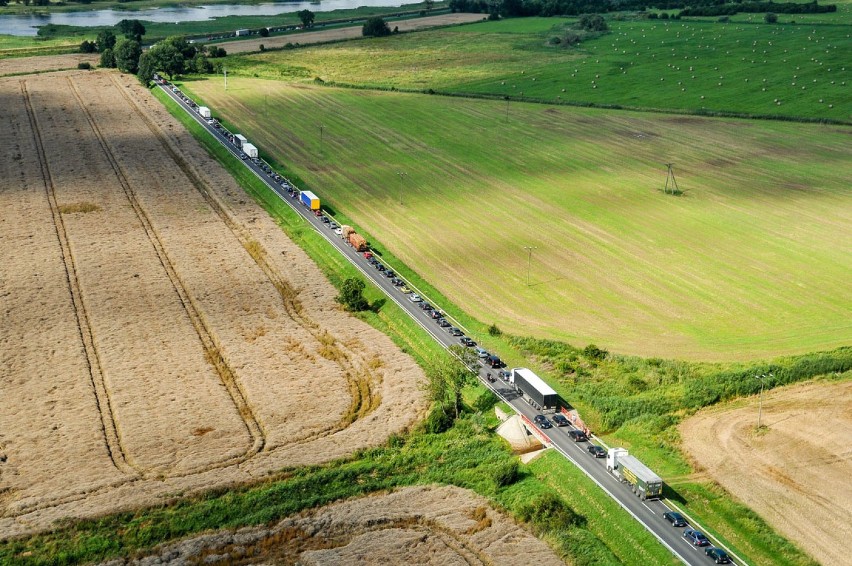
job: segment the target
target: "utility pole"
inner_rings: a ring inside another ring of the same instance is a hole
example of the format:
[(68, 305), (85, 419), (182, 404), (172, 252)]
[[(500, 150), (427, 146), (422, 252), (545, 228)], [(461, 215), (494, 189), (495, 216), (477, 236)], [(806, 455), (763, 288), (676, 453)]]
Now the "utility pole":
[[(764, 374), (759, 376), (753, 376), (760, 381), (759, 405), (758, 420), (757, 428), (759, 432), (761, 427), (762, 407), (762, 397), (764, 385), (764, 381), (768, 374)], [(768, 377), (772, 378), (773, 374), (769, 372)]]
[(320, 134), (320, 154), (324, 153), (323, 152), (323, 135), (324, 125), (320, 124), (319, 126)]
[(537, 249), (537, 247), (533, 246), (524, 246), (524, 249), (528, 251), (528, 261), (527, 284), (528, 288), (530, 285), (530, 278), (531, 260), (531, 256), (532, 250)]
[(227, 69), (223, 67), (224, 79), (224, 90), (227, 91)]
[(397, 172), (397, 174), (400, 178), (401, 181), (400, 196), (399, 200), (400, 204), (404, 204), (402, 202), (402, 194), (404, 186), (404, 181), (407, 176), (406, 172), (399, 171), (401, 172)]
[(509, 119), (509, 106), (510, 100), (508, 96), (505, 97), (506, 103), (506, 123), (508, 123)]
[(681, 194), (681, 192), (677, 184), (673, 170), (673, 163), (666, 163), (667, 169), (667, 174), (666, 183), (664, 189), (664, 193), (668, 195), (669, 189), (669, 183), (671, 179), (672, 188), (671, 189), (671, 193), (676, 195)]

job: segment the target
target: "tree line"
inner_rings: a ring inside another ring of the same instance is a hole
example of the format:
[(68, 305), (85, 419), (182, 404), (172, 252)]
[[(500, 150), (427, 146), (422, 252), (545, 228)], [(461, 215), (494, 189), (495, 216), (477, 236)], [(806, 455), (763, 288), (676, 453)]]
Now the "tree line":
[(701, 16), (730, 15), (740, 12), (815, 13), (836, 12), (836, 5), (819, 5), (816, 0), (809, 3), (737, 2), (730, 3), (723, 0), (496, 0), (450, 0), (449, 7), (454, 12), (488, 13), (492, 16), (509, 17), (542, 16), (546, 17), (563, 15), (568, 16), (595, 13), (603, 13), (623, 11), (644, 11), (650, 8), (663, 10), (672, 9), (682, 9), (681, 15)]

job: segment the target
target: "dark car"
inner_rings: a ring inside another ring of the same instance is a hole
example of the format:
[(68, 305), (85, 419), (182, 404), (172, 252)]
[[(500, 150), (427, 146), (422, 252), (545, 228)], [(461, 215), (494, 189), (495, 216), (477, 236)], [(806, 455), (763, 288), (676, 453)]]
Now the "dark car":
[(490, 355), (485, 359), (485, 364), (491, 367), (497, 369), (505, 366), (498, 356)]
[(537, 426), (541, 429), (543, 430), (547, 430), (552, 428), (553, 426), (551, 422), (548, 419), (544, 418), (540, 421), (536, 421)]
[(472, 347), (476, 346), (476, 342), (474, 341), (470, 338), (466, 336), (464, 336), (460, 338), (460, 340), (461, 344), (467, 347)]
[(705, 550), (705, 554), (709, 557), (713, 559), (716, 564), (728, 564), (732, 562), (728, 554), (723, 550), (719, 548), (712, 547)]
[(593, 444), (589, 444), (588, 449), (589, 453), (593, 455), (596, 458), (602, 458), (606, 457), (607, 453), (605, 449), (598, 445)]
[(569, 437), (576, 443), (579, 442), (584, 442), (588, 441), (588, 437), (583, 431), (577, 430), (572, 430), (568, 432)]
[(442, 318), (443, 314), (439, 310), (435, 309), (431, 310), (433, 311), (430, 311), (429, 315), (431, 318), (436, 320)]
[(553, 415), (552, 420), (557, 427), (567, 426), (569, 423), (568, 419), (563, 415), (558, 413)]
[(683, 527), (687, 526), (687, 523), (683, 516), (680, 513), (671, 511), (663, 514), (663, 518), (671, 522), (674, 527)]
[(440, 318), (436, 321), (438, 325), (445, 328), (451, 326), (449, 322), (442, 318)]
[(463, 336), (463, 332), (460, 329), (453, 327), (449, 331), (451, 335), (456, 336)]
[(322, 222), (325, 223), (329, 223), (330, 221), (328, 217), (326, 216), (322, 216), (321, 219)]
[(395, 277), (396, 275), (394, 271), (389, 269), (384, 273), (386, 277), (391, 278)]
[(398, 287), (404, 285), (404, 283), (401, 279), (395, 278), (391, 281), (393, 285)]
[(375, 266), (378, 271), (381, 272), (386, 270), (386, 267), (382, 264), (379, 263), (375, 265)]
[(683, 537), (692, 545), (701, 547), (710, 545), (710, 541), (706, 537), (704, 534), (699, 531), (692, 529), (686, 529), (683, 533)]
[(538, 414), (540, 415), (536, 415), (533, 420), (534, 420), (535, 423), (539, 424), (542, 422), (547, 421), (547, 419), (544, 415)]
[(371, 256), (367, 258), (368, 263), (372, 265), (375, 265), (379, 263), (379, 261), (375, 256), (369, 255)]
[(498, 372), (498, 376), (502, 379), (508, 381), (511, 375), (510, 371), (502, 370)]
[(418, 304), (418, 305), (421, 310), (428, 311), (432, 310), (432, 306), (428, 303), (424, 301)]

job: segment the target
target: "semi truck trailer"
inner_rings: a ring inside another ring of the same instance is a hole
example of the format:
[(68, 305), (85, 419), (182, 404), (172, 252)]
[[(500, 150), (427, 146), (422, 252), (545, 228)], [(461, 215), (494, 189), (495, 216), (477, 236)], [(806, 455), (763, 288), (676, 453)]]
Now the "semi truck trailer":
[(258, 158), (258, 148), (250, 143), (243, 143), (242, 149), (249, 157), (254, 158)]
[(236, 134), (232, 137), (234, 138), (233, 142), (236, 147), (241, 148), (248, 142), (247, 138), (240, 134)]
[(663, 482), (659, 477), (636, 458), (629, 455), (628, 450), (621, 448), (610, 448), (607, 453), (607, 470), (618, 479), (625, 482), (631, 486), (633, 492), (643, 500), (648, 499), (659, 499), (662, 495)]
[(198, 109), (198, 114), (202, 117), (207, 119), (211, 118), (211, 112), (209, 108), (205, 106), (199, 106)]
[(310, 191), (301, 191), (300, 200), (304, 206), (308, 207), (311, 211), (316, 211), (320, 209), (320, 202), (319, 198)]
[(558, 394), (540, 378), (530, 370), (526, 368), (515, 368), (511, 370), (510, 378), (510, 382), (528, 403), (540, 411), (555, 411), (558, 406)]

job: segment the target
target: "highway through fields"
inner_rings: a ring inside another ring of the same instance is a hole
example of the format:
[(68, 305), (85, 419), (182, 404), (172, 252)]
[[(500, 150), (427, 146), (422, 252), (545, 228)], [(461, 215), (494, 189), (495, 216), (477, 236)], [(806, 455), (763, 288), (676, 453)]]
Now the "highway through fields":
[[(663, 518), (663, 513), (673, 510), (683, 512), (667, 500), (642, 500), (633, 494), (629, 486), (621, 482), (606, 470), (605, 458), (595, 458), (587, 451), (588, 442), (575, 443), (567, 433), (573, 426), (555, 427), (543, 432), (531, 423), (539, 412), (526, 402), (515, 390), (513, 385), (499, 378), (488, 380), (487, 375), (497, 376), (498, 370), (483, 366), (474, 368), (482, 382), (517, 412), (529, 420), (527, 426), (543, 440), (574, 464), (659, 540), (676, 558), (689, 565), (704, 565), (713, 563), (705, 554), (705, 548), (695, 547), (682, 537), (683, 528), (676, 528)], [(286, 185), (276, 180), (262, 168), (266, 164), (244, 159), (243, 163), (269, 188), (273, 191), (355, 266), (362, 274), (379, 288), (445, 348), (460, 344), (460, 337), (453, 336), (435, 322), (428, 313), (411, 300), (411, 294), (405, 294), (391, 283), (391, 278), (368, 262), (363, 253), (359, 253), (325, 223), (300, 202), (297, 192), (291, 196)], [(168, 85), (157, 84), (163, 91), (235, 156), (239, 159), (242, 152), (229, 141), (229, 133), (224, 128), (216, 129), (195, 111), (189, 101), (185, 100)], [(687, 517), (690, 527), (701, 531), (712, 541), (714, 546), (725, 549), (732, 558), (732, 564), (747, 565), (718, 541), (713, 539), (707, 531)], [(462, 326), (446, 314), (446, 319), (456, 327), (464, 331)], [(416, 287), (406, 282), (407, 287), (417, 293)], [(389, 269), (394, 269), (393, 265), (385, 265)], [(419, 294), (427, 302), (428, 297)], [(441, 307), (432, 303), (435, 308)]]

